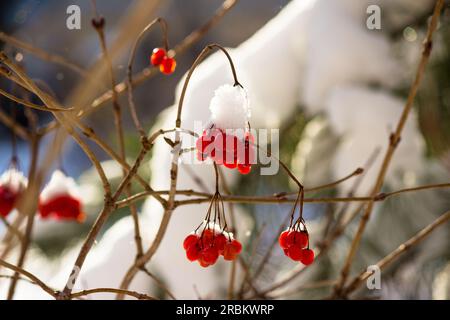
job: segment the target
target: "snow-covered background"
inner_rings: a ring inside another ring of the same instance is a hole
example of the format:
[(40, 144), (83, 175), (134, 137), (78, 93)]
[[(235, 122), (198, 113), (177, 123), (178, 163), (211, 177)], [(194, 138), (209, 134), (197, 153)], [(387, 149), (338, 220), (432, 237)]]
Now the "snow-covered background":
[[(426, 18), (434, 1), (382, 0), (293, 0), (246, 41), (228, 50), (234, 60), (239, 80), (247, 90), (252, 112), (251, 123), (253, 128), (279, 128), (281, 156), (288, 160), (295, 174), (309, 187), (338, 179), (365, 165), (375, 150), (379, 152), (356, 191), (356, 195), (366, 195), (373, 185), (391, 132), (397, 123), (420, 53)], [(202, 221), (207, 209), (207, 204), (179, 207), (175, 212), (159, 249), (148, 265), (149, 269), (164, 281), (177, 298), (224, 298), (231, 266), (222, 262), (206, 270), (186, 260), (181, 244), (184, 237)], [(352, 270), (356, 272), (380, 259), (440, 214), (449, 209), (448, 191), (428, 191), (394, 198), (377, 205)], [(450, 298), (450, 264), (449, 227), (444, 227), (382, 275), (381, 298)], [(136, 255), (132, 219), (127, 215), (109, 227), (91, 251), (75, 288), (117, 287)], [(448, 182), (450, 175), (436, 154), (431, 156), (419, 119), (416, 106), (404, 130), (401, 141), (387, 174), (386, 191), (429, 183)], [(182, 128), (193, 129), (196, 121), (206, 122), (210, 119), (209, 102), (219, 86), (233, 83), (227, 60), (220, 51), (209, 56), (195, 71), (189, 85), (183, 108)], [(262, 240), (255, 252), (255, 260), (260, 260), (280, 222), (289, 211), (289, 206), (284, 205), (259, 206), (236, 206), (237, 235), (247, 249), (243, 254), (247, 258), (255, 241), (255, 230), (265, 225)], [(63, 288), (80, 246), (79, 239), (72, 235), (73, 240), (51, 257), (40, 246), (34, 246), (30, 252), (25, 267), (56, 288)], [(336, 278), (345, 257), (354, 229), (354, 223), (327, 255), (288, 287), (292, 289), (303, 283)], [(279, 191), (289, 191), (290, 186), (285, 178), (260, 177), (257, 172), (243, 178), (225, 170), (227, 180), (233, 191), (248, 194), (266, 194)], [(154, 148), (148, 165), (151, 186), (158, 191), (169, 188), (171, 152), (165, 141), (159, 141)], [(213, 191), (214, 177), (211, 165), (182, 163), (179, 170), (178, 189), (199, 189), (194, 177), (199, 176), (209, 190)], [(155, 199), (149, 198), (142, 205), (139, 213), (145, 247), (150, 245), (161, 220), (163, 209)], [(262, 289), (285, 275), (297, 265), (284, 260), (281, 254), (275, 253), (256, 285)], [(327, 207), (323, 205), (307, 205), (305, 211), (313, 247), (319, 242), (324, 228)], [(38, 242), (60, 241), (72, 225), (37, 221), (34, 236)], [(92, 169), (81, 176), (79, 182), (86, 191), (91, 224), (100, 205), (99, 184), (93, 181)], [(432, 64), (443, 60), (449, 62), (448, 28), (443, 20), (433, 47)], [(176, 108), (183, 80), (176, 87), (174, 103), (159, 114), (151, 130), (174, 127)], [(368, 4), (378, 4), (382, 11), (382, 30), (369, 30), (366, 26)], [(162, 294), (150, 278), (140, 272), (129, 289), (154, 294)], [(25, 282), (19, 282), (15, 298), (49, 298), (40, 289)], [(334, 195), (345, 195), (352, 188), (353, 180), (340, 185)], [(313, 298), (327, 291), (296, 292), (293, 297)], [(119, 167), (107, 162), (106, 171), (117, 180), (120, 176)], [(0, 279), (0, 297), (6, 294), (8, 281)], [(425, 80), (424, 88), (429, 88), (436, 81), (430, 73)], [(448, 83), (439, 83), (448, 100)], [(408, 26), (415, 32), (415, 37), (403, 32)], [(184, 139), (183, 147), (192, 147), (192, 140)], [(94, 298), (111, 298), (111, 294), (97, 294)], [(334, 206), (332, 212), (338, 212), (341, 206)], [(7, 260), (15, 261), (14, 254)]]

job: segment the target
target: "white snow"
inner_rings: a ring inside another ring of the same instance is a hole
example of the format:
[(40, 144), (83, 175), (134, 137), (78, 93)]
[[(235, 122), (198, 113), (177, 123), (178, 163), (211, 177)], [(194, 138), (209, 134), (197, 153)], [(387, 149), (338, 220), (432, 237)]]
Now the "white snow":
[(211, 112), (211, 120), (219, 129), (240, 129), (245, 128), (250, 116), (249, 102), (247, 96), (247, 94), (244, 89), (237, 85), (236, 86), (225, 84), (216, 89), (213, 97), (211, 100), (209, 108)]
[(73, 178), (66, 176), (63, 172), (59, 170), (55, 170), (52, 175), (50, 180), (46, 186), (45, 186), (40, 195), (40, 200), (45, 202), (57, 196), (62, 195), (69, 195), (75, 198), (80, 199), (80, 192), (76, 183)]
[(0, 177), (0, 185), (8, 186), (14, 192), (21, 192), (25, 190), (27, 186), (28, 182), (27, 178), (24, 176), (22, 172), (13, 167), (5, 171)]
[[(336, 178), (341, 178), (359, 167), (363, 167), (367, 160), (377, 147), (381, 147), (381, 153), (374, 163), (372, 168), (363, 179), (358, 191), (362, 194), (367, 194), (373, 186), (389, 141), (390, 134), (395, 128), (403, 108), (404, 101), (394, 97), (384, 91), (371, 89), (360, 86), (341, 86), (332, 90), (326, 101), (326, 111), (330, 122), (335, 131), (341, 136), (341, 142), (335, 156), (333, 168)], [(404, 175), (409, 173), (418, 174), (423, 170), (423, 162), (424, 142), (418, 129), (415, 115), (413, 111), (402, 133), (402, 139), (391, 162), (387, 175), (388, 182), (394, 187), (404, 185)], [(354, 182), (349, 181), (341, 186), (345, 188)]]

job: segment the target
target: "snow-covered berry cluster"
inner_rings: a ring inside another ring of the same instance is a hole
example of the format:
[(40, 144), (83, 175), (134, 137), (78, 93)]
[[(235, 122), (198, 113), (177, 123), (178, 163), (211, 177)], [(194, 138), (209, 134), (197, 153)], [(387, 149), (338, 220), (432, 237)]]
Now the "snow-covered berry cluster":
[(293, 228), (289, 228), (281, 233), (279, 239), (279, 245), (283, 250), (286, 256), (290, 258), (295, 261), (299, 261), (305, 265), (310, 265), (314, 260), (314, 254), (313, 250), (309, 249), (309, 233), (305, 230), (294, 230)]
[(250, 114), (246, 92), (239, 86), (223, 85), (217, 89), (210, 103), (211, 119), (211, 124), (203, 132), (196, 142), (197, 158), (201, 161), (211, 158), (215, 163), (231, 169), (237, 169), (242, 174), (248, 174), (251, 170), (251, 166), (255, 161), (255, 143), (254, 138), (249, 129), (249, 121)]
[(165, 49), (161, 48), (155, 48), (152, 53), (151, 58), (150, 56), (150, 61), (153, 66), (159, 66), (159, 68), (160, 72), (167, 75), (171, 74), (175, 71), (176, 65), (176, 61), (173, 57), (169, 57), (167, 52)]
[(236, 259), (242, 250), (242, 246), (240, 242), (233, 237), (232, 233), (220, 229), (219, 225), (205, 222), (205, 227), (201, 230), (188, 235), (183, 242), (183, 246), (186, 252), (186, 256), (189, 261), (197, 261), (203, 267), (207, 267), (215, 264), (220, 256), (223, 256), (224, 260), (231, 261)]
[(40, 195), (38, 208), (40, 216), (43, 218), (54, 218), (58, 220), (74, 220), (82, 223), (85, 219), (85, 215), (82, 209), (82, 203), (78, 187), (73, 178), (66, 176), (61, 170), (56, 170), (52, 175), (49, 183), (45, 186)]
[(15, 208), (18, 200), (25, 190), (27, 186), (27, 180), (23, 173), (19, 171), (14, 167), (11, 167), (0, 176), (0, 216), (7, 217), (11, 211)]

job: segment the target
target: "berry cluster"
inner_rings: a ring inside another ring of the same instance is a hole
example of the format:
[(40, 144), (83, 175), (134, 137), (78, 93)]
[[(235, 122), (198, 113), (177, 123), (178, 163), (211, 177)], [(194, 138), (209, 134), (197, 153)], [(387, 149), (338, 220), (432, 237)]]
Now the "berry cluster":
[(254, 140), (253, 135), (249, 132), (245, 132), (243, 139), (240, 139), (237, 135), (218, 128), (213, 127), (203, 131), (203, 135), (196, 140), (197, 157), (199, 161), (205, 161), (209, 156), (216, 164), (223, 165), (230, 169), (236, 169), (242, 174), (248, 174), (251, 170), (251, 165), (254, 161)]
[(280, 234), (279, 241), (279, 245), (283, 250), (286, 256), (290, 258), (295, 261), (299, 261), (305, 265), (310, 265), (314, 260), (314, 254), (313, 250), (309, 249), (309, 233), (305, 230), (295, 230), (290, 228)]
[(13, 167), (12, 168), (3, 173), (0, 179), (0, 216), (7, 217), (16, 205), (18, 200), (27, 187), (27, 180), (20, 171)]
[(207, 267), (215, 264), (221, 254), (225, 260), (230, 261), (235, 260), (242, 250), (242, 246), (240, 242), (233, 238), (232, 234), (226, 231), (222, 231), (216, 226), (212, 227), (208, 226), (199, 234), (195, 232), (187, 236), (183, 242), (183, 246), (186, 252), (186, 256), (189, 261), (198, 261), (202, 267)]
[(67, 176), (61, 171), (58, 170), (53, 173), (49, 182), (42, 191), (39, 198), (38, 209), (39, 213), (42, 218), (54, 218), (57, 220), (72, 220), (82, 223), (85, 219), (85, 214), (82, 210), (82, 204), (80, 198), (78, 187), (73, 179)]
[(154, 66), (159, 66), (160, 72), (167, 75), (171, 74), (175, 71), (176, 65), (176, 60), (173, 58), (168, 56), (167, 52), (165, 49), (161, 48), (155, 48), (152, 53), (151, 57), (150, 58), (151, 64)]

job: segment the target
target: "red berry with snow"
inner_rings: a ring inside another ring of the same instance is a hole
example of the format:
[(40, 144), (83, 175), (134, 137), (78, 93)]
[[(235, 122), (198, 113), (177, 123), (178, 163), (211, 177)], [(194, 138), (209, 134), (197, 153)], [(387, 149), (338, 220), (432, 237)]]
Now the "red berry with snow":
[(173, 73), (175, 70), (176, 66), (176, 62), (174, 58), (170, 58), (166, 56), (162, 59), (162, 60), (159, 66), (160, 70), (163, 74), (169, 75)]
[(38, 209), (42, 218), (53, 218), (59, 220), (72, 220), (82, 222), (85, 220), (85, 215), (82, 209), (81, 197), (79, 195), (80, 193), (74, 180), (58, 170), (53, 173), (49, 182), (40, 194)]
[(155, 48), (152, 53), (150, 60), (152, 65), (155, 66), (159, 66), (162, 62), (164, 58), (166, 55), (166, 51), (162, 48)]

